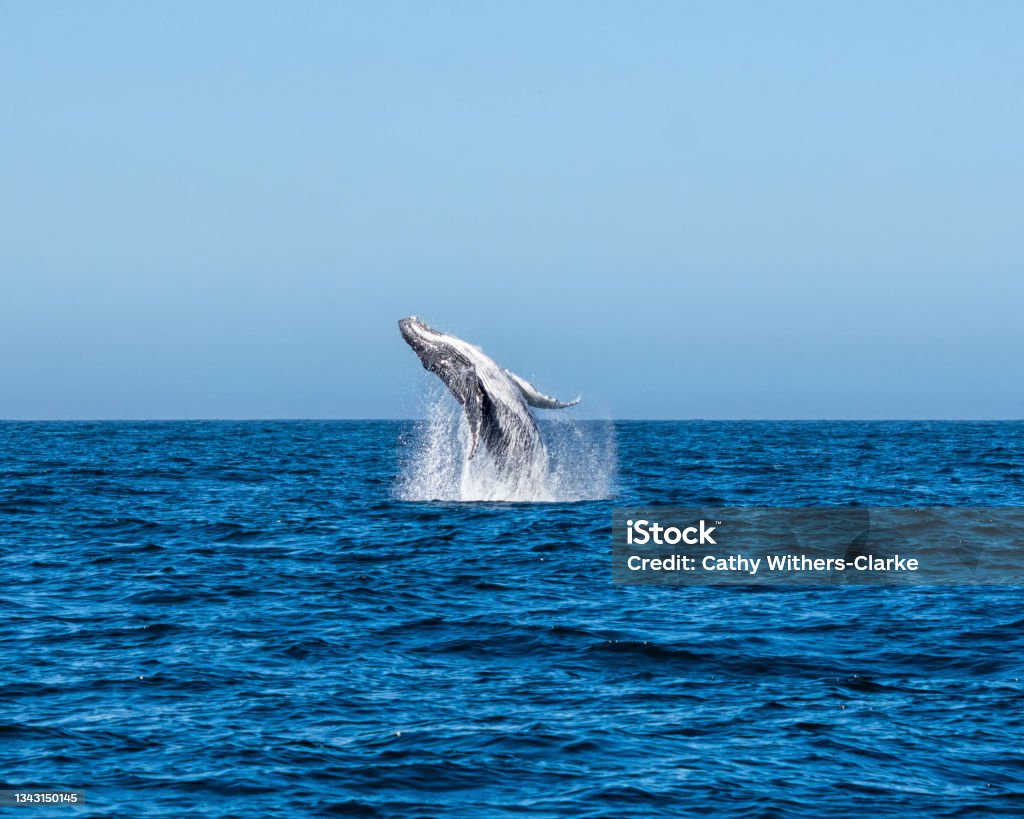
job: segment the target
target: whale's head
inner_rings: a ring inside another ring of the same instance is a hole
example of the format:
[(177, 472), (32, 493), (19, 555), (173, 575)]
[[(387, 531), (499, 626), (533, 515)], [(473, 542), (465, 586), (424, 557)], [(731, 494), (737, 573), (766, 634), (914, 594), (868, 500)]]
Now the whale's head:
[(428, 358), (433, 358), (444, 343), (444, 335), (434, 330), (416, 316), (411, 316), (402, 319), (398, 322), (401, 335), (406, 342), (426, 365)]
[(455, 373), (469, 368), (470, 364), (461, 348), (466, 346), (453, 337), (432, 328), (415, 316), (411, 316), (398, 321), (401, 336), (417, 355), (425, 368), (437, 374), (448, 384)]

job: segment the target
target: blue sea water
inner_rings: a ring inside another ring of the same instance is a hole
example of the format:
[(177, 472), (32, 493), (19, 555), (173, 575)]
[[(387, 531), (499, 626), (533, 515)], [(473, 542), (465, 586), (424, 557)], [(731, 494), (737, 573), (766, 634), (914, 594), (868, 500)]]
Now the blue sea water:
[(1021, 588), (861, 588), (811, 589), (616, 587), (610, 583), (611, 509), (630, 505), (725, 505), (1024, 506), (1024, 424), (921, 422), (629, 422), (575, 427), (584, 438), (614, 446), (614, 473), (591, 476), (601, 499), (550, 503), (468, 503), (401, 500), (419, 427), (401, 422), (0, 423), (0, 787), (84, 788), (88, 802), (79, 807), (18, 808), (27, 815), (384, 816), (925, 816), (1024, 815), (1024, 601)]

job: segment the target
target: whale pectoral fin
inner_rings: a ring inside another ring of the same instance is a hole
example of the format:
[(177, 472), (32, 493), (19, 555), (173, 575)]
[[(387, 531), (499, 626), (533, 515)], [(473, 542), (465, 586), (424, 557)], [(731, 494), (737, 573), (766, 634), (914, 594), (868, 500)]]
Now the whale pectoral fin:
[(470, 447), (467, 459), (472, 459), (478, 448), (483, 422), (483, 392), (479, 382), (474, 378), (472, 383), (468, 385), (464, 404), (463, 404), (469, 426), (470, 436)]
[(517, 386), (529, 406), (547, 409), (559, 409), (571, 407), (579, 403), (581, 399), (578, 397), (570, 402), (563, 402), (541, 393), (530, 383), (514, 373), (506, 369), (505, 372)]

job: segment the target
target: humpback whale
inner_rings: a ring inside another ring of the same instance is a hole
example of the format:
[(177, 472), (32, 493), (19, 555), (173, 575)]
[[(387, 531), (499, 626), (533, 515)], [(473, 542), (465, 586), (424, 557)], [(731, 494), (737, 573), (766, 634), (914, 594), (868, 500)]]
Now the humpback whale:
[(564, 402), (543, 394), (525, 379), (501, 367), (478, 347), (454, 336), (432, 329), (414, 315), (398, 321), (402, 337), (418, 356), (424, 368), (438, 376), (462, 407), (469, 431), (467, 462), (482, 453), (492, 463), (498, 479), (514, 495), (517, 487), (543, 479), (548, 469), (547, 453), (536, 422), (529, 408), (560, 409), (576, 405), (580, 399)]

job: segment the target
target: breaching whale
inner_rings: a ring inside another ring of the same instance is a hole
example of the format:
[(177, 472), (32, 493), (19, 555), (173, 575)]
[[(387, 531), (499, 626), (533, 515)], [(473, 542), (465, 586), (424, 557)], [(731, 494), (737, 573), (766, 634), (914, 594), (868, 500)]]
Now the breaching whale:
[(434, 330), (416, 317), (412, 316), (398, 321), (402, 337), (418, 356), (424, 368), (438, 376), (463, 408), (469, 434), (467, 460), (473, 459), (483, 449), (494, 466), (496, 476), (512, 495), (525, 484), (542, 481), (547, 471), (547, 453), (536, 422), (528, 407), (559, 409), (577, 405), (581, 399), (563, 402), (541, 393), (528, 381), (498, 365), (479, 348), (457, 337)]

